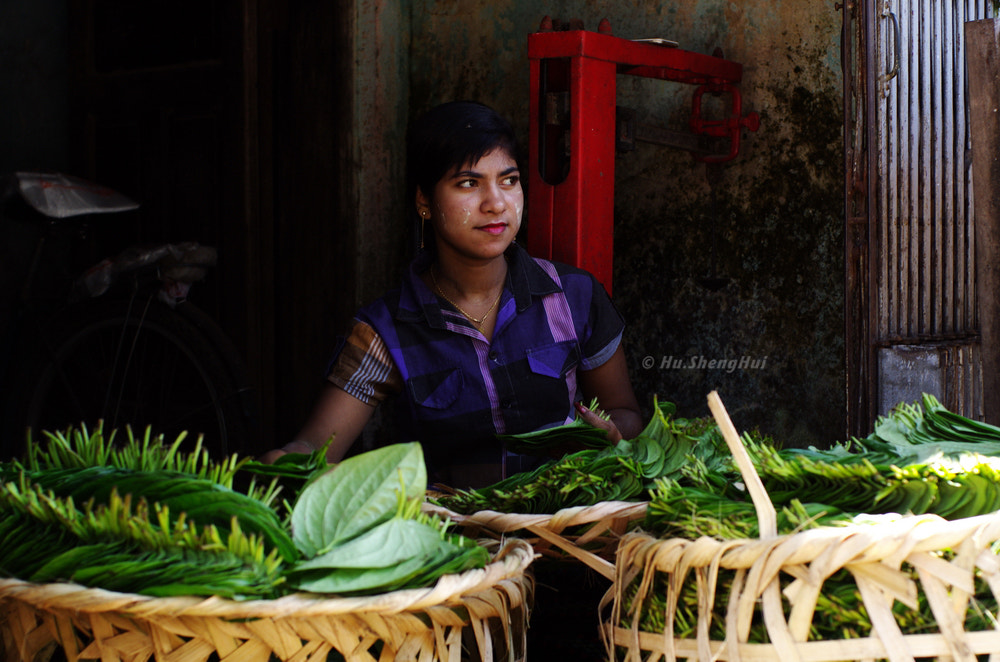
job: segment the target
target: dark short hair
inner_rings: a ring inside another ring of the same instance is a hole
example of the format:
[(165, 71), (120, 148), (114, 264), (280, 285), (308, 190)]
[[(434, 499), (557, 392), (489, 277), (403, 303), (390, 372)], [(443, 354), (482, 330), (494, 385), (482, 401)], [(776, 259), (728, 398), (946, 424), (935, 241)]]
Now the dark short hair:
[(453, 169), (479, 161), (482, 157), (499, 148), (504, 150), (517, 161), (516, 137), (511, 124), (490, 107), (476, 101), (453, 101), (436, 106), (419, 118), (412, 126), (409, 134), (407, 162), (411, 196), (407, 202), (411, 203), (418, 186), (426, 196), (432, 196), (435, 185)]

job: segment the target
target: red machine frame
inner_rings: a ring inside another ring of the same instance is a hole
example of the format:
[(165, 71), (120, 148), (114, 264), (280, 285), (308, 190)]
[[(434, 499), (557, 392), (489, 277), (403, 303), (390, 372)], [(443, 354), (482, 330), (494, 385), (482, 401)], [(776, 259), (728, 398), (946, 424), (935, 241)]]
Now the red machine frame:
[[(611, 292), (613, 256), (614, 172), (616, 149), (616, 74), (626, 74), (696, 85), (690, 128), (696, 134), (729, 138), (730, 146), (726, 153), (713, 156), (694, 156), (701, 161), (726, 161), (737, 156), (741, 128), (757, 129), (757, 115), (740, 116), (741, 102), (737, 85), (742, 79), (742, 65), (722, 58), (688, 51), (669, 45), (613, 37), (608, 20), (603, 20), (597, 32), (580, 29), (553, 31), (551, 18), (542, 21), (541, 31), (528, 35), (528, 55), (530, 65), (528, 211), (527, 244), (533, 255), (586, 268)], [(724, 120), (705, 120), (701, 115), (701, 96), (706, 92), (731, 94), (733, 114)]]

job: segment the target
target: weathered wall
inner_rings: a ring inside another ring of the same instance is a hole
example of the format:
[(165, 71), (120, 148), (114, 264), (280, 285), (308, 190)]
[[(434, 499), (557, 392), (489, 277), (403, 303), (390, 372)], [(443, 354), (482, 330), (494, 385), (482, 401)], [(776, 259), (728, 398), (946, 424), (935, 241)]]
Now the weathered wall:
[[(739, 428), (758, 427), (788, 445), (824, 444), (844, 437), (842, 129), (840, 51), (840, 14), (831, 3), (705, 0), (697, 3), (603, 2), (562, 2), (536, 9), (536, 3), (414, 0), (410, 7), (410, 113), (417, 113), (438, 102), (457, 97), (482, 99), (510, 117), (523, 135), (527, 132), (528, 67), (526, 40), (545, 14), (564, 20), (580, 19), (593, 31), (602, 18), (609, 18), (614, 35), (631, 38), (666, 37), (688, 50), (709, 54), (721, 47), (724, 57), (744, 64), (743, 109), (759, 113), (761, 129), (746, 135), (740, 157), (717, 168), (714, 201), (705, 165), (674, 148), (642, 143), (616, 160), (614, 296), (627, 321), (626, 347), (636, 390), (648, 412), (654, 395), (677, 402), (683, 415), (707, 415), (706, 393), (717, 388)], [(617, 104), (636, 110), (639, 122), (686, 130), (693, 86), (619, 75)], [(733, 370), (702, 367), (702, 359), (736, 361)], [(705, 101), (705, 116), (721, 118), (729, 109)]]

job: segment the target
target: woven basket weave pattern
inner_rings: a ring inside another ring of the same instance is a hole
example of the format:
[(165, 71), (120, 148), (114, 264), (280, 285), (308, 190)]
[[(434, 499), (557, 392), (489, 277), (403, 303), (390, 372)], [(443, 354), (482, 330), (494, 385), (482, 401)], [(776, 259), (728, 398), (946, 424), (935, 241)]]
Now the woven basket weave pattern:
[[(1000, 654), (1000, 630), (966, 632), (965, 621), (976, 578), (986, 583), (995, 597), (1000, 595), (1000, 560), (992, 546), (1000, 539), (1000, 513), (949, 522), (933, 515), (912, 516), (885, 523), (822, 528), (763, 540), (659, 539), (634, 531), (622, 540), (617, 563), (612, 613), (603, 630), (609, 659), (650, 662), (686, 658), (706, 660), (910, 660), (923, 657), (947, 657), (972, 662), (977, 654)], [(854, 639), (808, 641), (817, 599), (827, 579), (843, 569), (851, 574), (872, 623), (870, 635)], [(937, 633), (903, 634), (892, 610), (893, 602), (914, 606), (918, 590), (925, 596), (939, 627)], [(695, 582), (699, 607), (697, 631), (694, 637), (674, 637), (673, 609), (681, 589)], [(666, 586), (665, 629), (648, 633), (639, 627), (640, 608), (628, 610), (629, 604), (640, 606), (655, 586)], [(720, 572), (735, 576), (725, 608), (725, 622), (717, 625), (726, 634), (722, 640), (712, 640), (709, 635)], [(768, 643), (749, 643), (748, 636), (753, 619), (764, 620)], [(658, 575), (666, 583), (653, 581)]]

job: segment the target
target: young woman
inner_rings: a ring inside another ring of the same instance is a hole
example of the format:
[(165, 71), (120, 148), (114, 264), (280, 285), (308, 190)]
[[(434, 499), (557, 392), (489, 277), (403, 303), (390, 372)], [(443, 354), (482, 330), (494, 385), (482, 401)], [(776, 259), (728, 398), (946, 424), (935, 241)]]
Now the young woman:
[[(473, 102), (451, 102), (432, 109), (412, 127), (407, 154), (413, 200), (422, 245), (400, 287), (360, 311), (333, 364), (313, 412), (295, 441), (262, 457), (269, 462), (285, 452), (310, 452), (334, 436), (328, 455), (331, 462), (340, 461), (357, 438), (379, 402), (398, 395), (399, 439), (421, 441), (431, 480), (462, 489), (490, 484), (504, 476), (529, 467), (497, 441), (497, 434), (515, 434), (563, 424), (580, 412), (584, 419), (608, 430), (610, 440), (633, 437), (642, 430), (641, 413), (628, 376), (621, 340), (624, 324), (603, 287), (584, 270), (533, 258), (515, 242), (524, 206), (513, 129), (489, 107)], [(595, 397), (610, 421), (582, 406)]]

